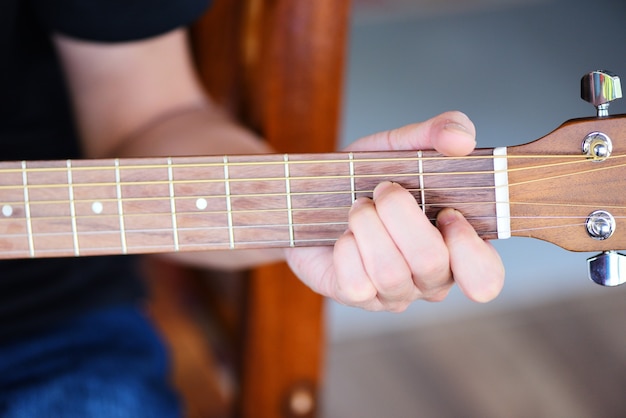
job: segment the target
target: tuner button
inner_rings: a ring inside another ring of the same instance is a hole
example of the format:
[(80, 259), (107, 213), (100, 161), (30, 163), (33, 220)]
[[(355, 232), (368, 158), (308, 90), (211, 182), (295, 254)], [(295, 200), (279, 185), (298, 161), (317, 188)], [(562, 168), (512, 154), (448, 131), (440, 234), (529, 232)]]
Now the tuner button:
[(588, 259), (588, 270), (589, 278), (594, 282), (603, 286), (615, 286), (623, 284), (626, 280), (626, 256), (614, 251), (607, 251), (609, 252), (604, 252)]
[(588, 234), (592, 238), (598, 240), (604, 240), (611, 237), (616, 228), (616, 223), (614, 217), (608, 212), (600, 210), (591, 213), (586, 220), (586, 226)]
[(601, 117), (608, 116), (608, 107), (610, 102), (622, 97), (621, 84), (619, 77), (611, 72), (603, 70), (597, 70), (589, 73), (582, 77), (581, 82), (581, 98), (593, 104), (597, 110), (597, 116)]

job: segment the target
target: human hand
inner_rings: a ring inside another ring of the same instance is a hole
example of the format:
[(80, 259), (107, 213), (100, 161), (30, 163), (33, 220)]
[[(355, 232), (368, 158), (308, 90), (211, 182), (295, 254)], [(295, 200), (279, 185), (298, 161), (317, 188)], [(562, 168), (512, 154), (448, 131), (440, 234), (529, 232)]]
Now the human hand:
[[(346, 305), (372, 310), (403, 311), (415, 300), (441, 301), (445, 298), (453, 284), (457, 283), (466, 296), (475, 301), (486, 302), (496, 297), (503, 286), (504, 270), (500, 257), (490, 243), (482, 240), (463, 216), (455, 209), (444, 209), (437, 215), (437, 227), (433, 226), (410, 193), (396, 183), (384, 182), (375, 187), (373, 199), (360, 198), (355, 201), (349, 213), (348, 229), (337, 241), (334, 247), (286, 248), (286, 259), (293, 271), (313, 290)], [(348, 149), (352, 151), (435, 150), (449, 156), (466, 155), (475, 148), (475, 129), (473, 123), (461, 112), (446, 112), (427, 121), (369, 136), (356, 141)]]

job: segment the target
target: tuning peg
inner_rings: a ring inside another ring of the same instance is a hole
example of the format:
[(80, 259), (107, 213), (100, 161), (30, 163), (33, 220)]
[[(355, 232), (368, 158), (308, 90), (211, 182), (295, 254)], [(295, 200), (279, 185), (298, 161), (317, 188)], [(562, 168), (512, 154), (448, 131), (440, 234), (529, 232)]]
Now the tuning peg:
[(611, 101), (621, 98), (622, 94), (620, 78), (616, 75), (606, 70), (597, 70), (589, 73), (582, 77), (581, 82), (581, 98), (593, 104), (596, 108), (598, 117), (608, 116), (608, 108)]
[(587, 260), (589, 277), (594, 282), (603, 286), (615, 286), (623, 284), (626, 280), (626, 256), (620, 253), (613, 251), (607, 251), (590, 258)]

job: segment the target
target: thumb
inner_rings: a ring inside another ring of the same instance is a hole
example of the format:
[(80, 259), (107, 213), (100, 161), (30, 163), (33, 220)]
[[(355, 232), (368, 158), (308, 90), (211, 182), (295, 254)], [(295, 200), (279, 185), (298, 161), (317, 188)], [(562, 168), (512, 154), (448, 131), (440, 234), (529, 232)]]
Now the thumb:
[(407, 125), (403, 127), (367, 136), (356, 141), (345, 149), (349, 151), (383, 151), (406, 150), (419, 150), (434, 149), (445, 155), (454, 156), (466, 155), (472, 151), (476, 145), (475, 134), (475, 126), (464, 113), (457, 111), (448, 111), (423, 122)]

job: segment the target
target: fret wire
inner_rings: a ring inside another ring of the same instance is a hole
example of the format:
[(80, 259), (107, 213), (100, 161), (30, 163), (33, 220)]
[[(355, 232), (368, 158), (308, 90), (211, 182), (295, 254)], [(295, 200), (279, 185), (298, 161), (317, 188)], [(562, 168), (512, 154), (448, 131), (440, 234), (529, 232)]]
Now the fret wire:
[(421, 206), (424, 213), (426, 212), (425, 189), (424, 179), (423, 158), (422, 160), (423, 155), (422, 151), (418, 149), (417, 154), (418, 159), (419, 181), (419, 185), (421, 201)]
[(233, 225), (233, 221), (232, 204), (230, 186), (229, 161), (226, 155), (223, 157), (224, 169), (224, 181), (226, 200), (227, 217), (229, 237), (229, 245), (231, 249), (235, 248), (234, 232)]
[(120, 163), (119, 159), (115, 159), (114, 162), (115, 172), (116, 188), (117, 204), (119, 220), (120, 230), (120, 237), (122, 249), (122, 254), (127, 254), (127, 245), (125, 227), (124, 215), (122, 195), (121, 180), (120, 167)]
[(288, 154), (284, 154), (284, 161), (285, 179), (286, 197), (287, 209), (287, 213), (289, 225), (289, 236), (290, 246), (295, 247), (294, 240), (293, 213), (292, 212), (292, 203), (291, 190), (289, 176), (290, 175), (289, 168), (289, 159)]
[(70, 217), (71, 221), (74, 250), (74, 255), (79, 256), (80, 254), (78, 237), (75, 206), (74, 197), (74, 193), (72, 183), (72, 165), (71, 160), (68, 159), (66, 162), (67, 171), (68, 191), (70, 211)]
[(496, 147), (493, 151), (494, 157), (501, 157), (493, 159), (494, 175), (494, 180), (496, 207), (497, 227), (497, 235), (499, 239), (506, 239), (511, 237), (510, 211), (509, 196), (509, 185), (507, 167), (508, 169), (507, 158), (507, 147)]
[(356, 199), (355, 175), (354, 159), (354, 155), (351, 151), (349, 154), (349, 166), (350, 178), (351, 196), (351, 200), (353, 203)]
[(173, 174), (172, 161), (171, 157), (168, 157), (167, 160), (168, 175), (169, 187), (170, 201), (171, 213), (172, 229), (174, 244), (174, 250), (179, 252), (179, 241), (177, 223), (177, 217), (175, 197), (174, 183)]
[(27, 165), (26, 161), (21, 161), (22, 173), (22, 180), (24, 192), (25, 216), (28, 235), (27, 239), (28, 239), (29, 252), (30, 258), (35, 257), (34, 241), (33, 232), (32, 222), (30, 209), (29, 196), (29, 186), (27, 176)]

